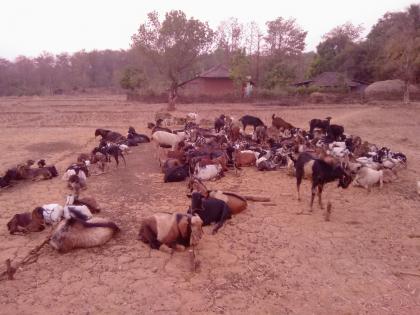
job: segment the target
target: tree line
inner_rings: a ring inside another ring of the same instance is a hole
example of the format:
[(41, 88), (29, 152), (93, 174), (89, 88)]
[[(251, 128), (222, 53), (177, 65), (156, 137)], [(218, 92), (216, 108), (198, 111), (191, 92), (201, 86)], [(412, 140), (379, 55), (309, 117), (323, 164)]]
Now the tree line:
[(377, 21), (365, 38), (361, 38), (362, 27), (348, 23), (336, 27), (324, 35), (315, 52), (304, 53), (307, 32), (300, 27), (293, 18), (285, 19), (281, 17), (266, 22), (263, 28), (255, 22), (242, 23), (233, 17), (223, 22), (214, 30), (207, 23), (187, 16), (183, 11), (168, 11), (162, 19), (156, 12), (149, 13), (146, 20), (132, 37), (130, 50), (79, 51), (73, 54), (64, 53), (55, 55), (46, 52), (35, 58), (19, 56), (13, 62), (0, 58), (0, 95), (34, 95), (79, 92), (94, 88), (142, 90), (159, 92), (168, 90), (174, 98), (180, 83), (217, 64), (227, 64), (231, 70), (231, 77), (239, 86), (250, 77), (260, 89), (281, 90), (292, 82), (311, 77), (326, 71), (335, 71), (347, 74), (351, 78), (368, 83), (379, 80), (399, 78), (408, 84), (420, 81), (420, 4), (413, 4), (404, 11), (387, 13)]

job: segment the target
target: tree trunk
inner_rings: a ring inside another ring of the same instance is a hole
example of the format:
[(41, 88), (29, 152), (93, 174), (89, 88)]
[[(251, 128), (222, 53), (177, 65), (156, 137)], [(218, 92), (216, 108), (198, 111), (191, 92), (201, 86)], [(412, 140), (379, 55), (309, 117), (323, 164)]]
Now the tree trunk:
[(168, 101), (168, 106), (167, 110), (170, 111), (175, 111), (176, 109), (176, 100), (178, 96), (177, 93), (177, 87), (172, 86), (169, 92)]
[(409, 89), (410, 85), (409, 81), (406, 81), (405, 83), (405, 87), (403, 100), (404, 104), (409, 104), (410, 102), (410, 96)]

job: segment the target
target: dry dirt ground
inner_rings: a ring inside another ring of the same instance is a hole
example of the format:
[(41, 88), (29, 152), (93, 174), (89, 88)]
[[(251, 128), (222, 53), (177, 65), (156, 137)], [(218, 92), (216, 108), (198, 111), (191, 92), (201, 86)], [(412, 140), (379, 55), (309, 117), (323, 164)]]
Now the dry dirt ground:
[[(303, 202), (297, 202), (294, 178), (287, 176), (284, 171), (259, 172), (253, 168), (243, 169), (238, 177), (229, 173), (219, 181), (208, 183), (209, 187), (244, 194), (270, 197), (275, 205), (251, 203), (246, 211), (232, 218), (215, 236), (211, 235), (211, 227), (207, 227), (196, 256), (202, 264), (196, 273), (190, 272), (188, 253), (176, 253), (171, 257), (165, 253), (151, 250), (136, 239), (140, 222), (143, 217), (159, 211), (186, 211), (188, 204), (186, 183), (164, 184), (151, 143), (136, 147), (127, 158), (127, 167), (114, 168), (105, 175), (90, 177), (85, 195), (94, 196), (103, 207), (102, 216), (111, 218), (122, 228), (122, 232), (103, 247), (77, 250), (61, 255), (48, 246), (43, 249), (37, 262), (18, 270), (13, 281), (1, 281), (0, 286), (0, 314), (331, 314), (420, 314), (420, 238), (409, 238), (410, 234), (420, 234), (420, 199), (415, 190), (416, 181), (420, 179), (420, 103), (404, 107), (398, 104), (356, 105), (308, 105), (296, 107), (284, 107), (238, 104), (209, 104), (205, 105), (179, 105), (176, 115), (180, 116), (190, 111), (197, 111), (201, 117), (212, 119), (223, 112), (237, 116), (247, 113), (258, 116), (268, 123), (273, 112), (298, 126), (307, 128), (307, 122), (312, 118), (333, 117), (333, 122), (344, 125), (348, 133), (360, 135), (362, 139), (403, 152), (408, 156), (408, 168), (400, 173), (397, 182), (373, 189), (370, 194), (360, 188), (338, 189), (334, 183), (326, 186), (324, 201), (330, 200), (333, 206), (331, 222), (324, 222), (322, 211), (316, 206), (313, 215), (295, 215), (299, 210), (308, 208), (310, 190), (308, 181), (302, 187)], [(130, 125), (147, 134), (146, 123), (153, 120), (154, 113), (166, 106), (128, 103), (120, 96), (97, 97), (0, 98), (0, 160), (1, 172), (23, 160), (45, 158), (56, 165), (61, 173), (82, 152), (88, 152), (96, 143), (93, 136), (96, 127), (109, 128), (125, 134)], [(69, 191), (61, 179), (57, 178), (50, 181), (24, 182), (0, 192), (0, 273), (5, 269), (3, 263), (8, 257), (17, 261), (45, 239), (49, 231), (23, 236), (8, 235), (6, 224), (14, 213), (32, 210), (36, 206), (48, 203), (63, 203)], [(415, 274), (398, 274), (402, 271)]]

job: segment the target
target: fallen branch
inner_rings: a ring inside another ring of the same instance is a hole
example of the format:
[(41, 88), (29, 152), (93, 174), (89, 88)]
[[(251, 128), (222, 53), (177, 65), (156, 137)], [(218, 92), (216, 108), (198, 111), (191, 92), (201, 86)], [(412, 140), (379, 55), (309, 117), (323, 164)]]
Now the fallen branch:
[(22, 267), (23, 266), (31, 264), (37, 261), (38, 258), (40, 254), (39, 252), (43, 247), (43, 246), (49, 242), (51, 236), (48, 236), (41, 244), (37, 246), (33, 249), (19, 262), (14, 265), (16, 266), (12, 266), (11, 261), (10, 259), (7, 259), (5, 263), (6, 263), (6, 271), (0, 274), (0, 281), (6, 279), (6, 275), (8, 280), (12, 280), (14, 279), (14, 275), (18, 269)]
[(420, 273), (411, 272), (401, 271), (396, 271), (392, 273), (395, 273), (393, 274), (397, 276), (402, 275), (409, 275), (413, 276), (420, 277)]
[(408, 237), (411, 238), (420, 238), (420, 234), (409, 234)]
[(276, 206), (276, 204), (274, 203), (263, 203), (260, 205), (267, 206)]
[(270, 202), (271, 200), (270, 198), (264, 197), (248, 196), (242, 196), (245, 200), (259, 202)]

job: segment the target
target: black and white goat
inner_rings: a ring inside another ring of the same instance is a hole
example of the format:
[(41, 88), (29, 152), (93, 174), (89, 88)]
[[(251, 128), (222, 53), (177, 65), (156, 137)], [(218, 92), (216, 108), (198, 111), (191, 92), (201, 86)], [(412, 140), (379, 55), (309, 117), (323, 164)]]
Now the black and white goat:
[(208, 225), (212, 223), (216, 223), (212, 233), (215, 234), (223, 225), (225, 221), (231, 218), (231, 210), (227, 204), (223, 201), (218, 199), (212, 198), (205, 198), (201, 193), (197, 192), (193, 192), (191, 196), (192, 201), (191, 208), (187, 211), (191, 214), (196, 214), (200, 217), (203, 222), (203, 226)]
[[(323, 209), (322, 198), (322, 192), (325, 184), (337, 180), (339, 180), (338, 187), (347, 188), (353, 179), (341, 165), (333, 165), (319, 159), (317, 159), (308, 153), (303, 153), (299, 155), (298, 160), (294, 160), (295, 164), (296, 172), (297, 186), (298, 200), (300, 200), (300, 185), (304, 176), (310, 174), (312, 183), (310, 209), (312, 210), (314, 198), (317, 190), (318, 190), (319, 204), (322, 210)], [(290, 155), (291, 159), (294, 159), (292, 155)]]

